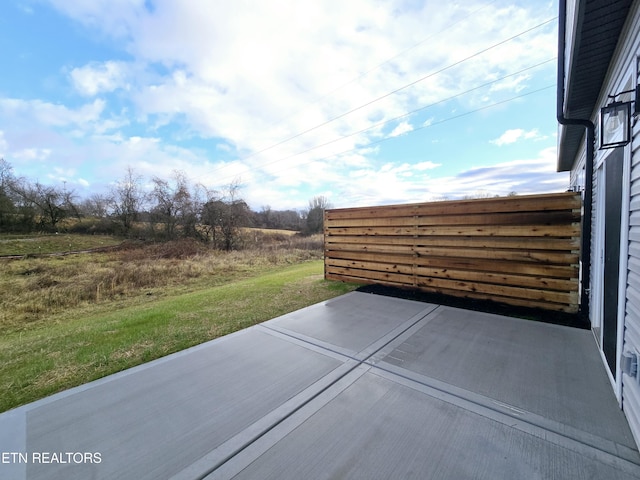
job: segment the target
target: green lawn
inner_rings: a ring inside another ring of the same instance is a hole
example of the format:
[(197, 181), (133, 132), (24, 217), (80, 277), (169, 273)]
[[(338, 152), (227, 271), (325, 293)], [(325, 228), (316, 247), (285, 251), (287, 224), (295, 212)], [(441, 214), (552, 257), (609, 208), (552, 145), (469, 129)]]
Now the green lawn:
[(55, 315), (35, 328), (6, 334), (0, 340), (0, 412), (54, 393), (163, 356), (353, 290), (356, 286), (324, 281), (323, 276), (323, 262), (317, 260), (285, 267), (277, 266), (267, 272), (245, 279), (180, 295), (164, 297), (155, 301), (76, 318), (70, 320), (68, 315)]

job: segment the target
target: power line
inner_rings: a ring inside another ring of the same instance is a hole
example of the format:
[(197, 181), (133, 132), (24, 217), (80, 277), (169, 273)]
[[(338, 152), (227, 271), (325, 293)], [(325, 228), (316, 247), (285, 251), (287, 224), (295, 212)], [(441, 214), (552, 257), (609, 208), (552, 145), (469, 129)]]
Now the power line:
[(303, 131), (269, 146), (250, 155), (240, 160), (243, 161), (302, 136), (324, 126), (386, 98), (417, 84), (425, 80), (448, 70), (487, 52), (546, 25), (556, 20), (558, 17), (554, 17), (525, 30), (515, 35), (490, 46), (438, 70), (430, 73), (381, 96), (367, 102), (359, 106)]
[[(534, 90), (490, 104), (454, 116), (448, 117), (439, 121), (420, 126), (406, 133), (406, 135), (410, 135), (416, 132), (458, 119), (464, 117), (522, 98), (556, 87), (554, 83), (541, 88)], [(349, 149), (323, 157), (309, 160), (298, 164), (298, 166), (305, 165), (314, 162), (326, 160), (373, 146), (396, 139), (398, 137), (388, 137)], [(271, 173), (277, 173), (284, 170), (284, 168)], [(222, 179), (233, 178), (238, 176), (230, 176)]]
[(368, 127), (339, 137), (318, 145), (316, 145), (307, 149), (260, 165), (254, 168), (262, 168), (312, 151), (321, 148), (348, 138), (385, 125), (427, 109), (470, 93), (480, 89), (541, 66), (555, 60), (555, 57), (496, 79), (448, 97), (443, 99), (410, 111), (395, 117), (372, 125)]
[[(457, 21), (450, 24), (437, 31), (420, 41), (388, 58), (375, 66), (363, 72), (356, 77), (337, 87), (322, 95), (312, 102), (311, 105), (315, 104), (324, 99), (332, 95), (338, 91), (368, 75), (372, 72), (378, 69), (419, 46), (443, 32), (448, 30), (493, 4), (497, 2), (497, 0), (493, 0), (469, 13)], [(243, 160), (251, 158), (273, 147), (274, 146), (268, 146), (244, 158)], [(276, 122), (276, 125), (280, 124), (285, 119), (298, 114), (300, 112), (286, 116)]]
[(390, 119), (377, 123), (365, 128), (312, 147), (300, 152), (292, 154), (288, 156), (262, 164), (257, 168), (260, 168), (304, 154), (317, 149), (376, 128), (383, 126), (416, 113), (435, 106), (439, 104), (444, 103), (472, 92), (496, 83), (506, 79), (523, 73), (527, 71), (556, 60), (555, 57), (534, 65), (483, 84), (451, 96), (430, 104), (423, 106)]

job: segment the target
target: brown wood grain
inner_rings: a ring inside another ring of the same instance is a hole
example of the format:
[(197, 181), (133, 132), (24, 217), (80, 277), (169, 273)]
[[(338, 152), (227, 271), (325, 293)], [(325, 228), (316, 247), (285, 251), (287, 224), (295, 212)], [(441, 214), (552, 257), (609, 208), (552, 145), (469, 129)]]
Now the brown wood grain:
[(325, 277), (363, 283), (377, 283), (465, 297), (488, 299), (509, 304), (576, 312), (578, 300), (578, 270), (580, 239), (580, 194), (567, 193), (402, 205), (326, 210), (325, 215)]

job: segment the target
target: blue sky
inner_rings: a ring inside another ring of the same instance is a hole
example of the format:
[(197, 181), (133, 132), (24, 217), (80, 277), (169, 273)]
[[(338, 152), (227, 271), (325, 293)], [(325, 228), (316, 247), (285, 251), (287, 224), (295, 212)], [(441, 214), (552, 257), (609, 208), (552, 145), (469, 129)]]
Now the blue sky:
[(0, 81), (0, 155), (13, 166), (15, 175), (73, 189), (80, 198), (107, 191), (131, 167), (150, 184), (153, 176), (169, 179), (175, 170), (210, 189), (223, 189), (234, 181), (242, 184), (241, 194), (255, 210), (267, 205), (274, 209), (304, 208), (312, 197), (323, 194), (336, 207), (414, 202), (511, 193), (524, 194), (563, 191), (568, 187), (568, 174), (556, 173), (555, 68), (557, 2), (485, 0), (457, 2), (402, 0), (227, 1), (207, 0), (4, 0), (0, 5), (0, 55), (3, 65)]

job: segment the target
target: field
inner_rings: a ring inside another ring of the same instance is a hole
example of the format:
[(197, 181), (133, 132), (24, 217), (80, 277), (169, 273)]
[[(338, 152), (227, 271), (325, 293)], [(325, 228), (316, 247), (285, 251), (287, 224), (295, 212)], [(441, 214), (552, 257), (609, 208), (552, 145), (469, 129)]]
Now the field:
[[(0, 412), (51, 394), (183, 349), (352, 290), (355, 286), (324, 281), (321, 240), (288, 236), (269, 243), (261, 235), (261, 246), (232, 252), (210, 250), (196, 242), (187, 241), (150, 245), (126, 244), (114, 251), (56, 256), (28, 256), (18, 259), (0, 259)], [(108, 239), (73, 238), (74, 245), (84, 245), (71, 250), (85, 250), (106, 245), (95, 244)], [(61, 248), (49, 246), (47, 254)]]
[(0, 236), (0, 255), (29, 255), (56, 254), (91, 249), (108, 247), (120, 244), (123, 240), (108, 236), (86, 236), (61, 234), (63, 235), (42, 235), (32, 236), (10, 235)]

